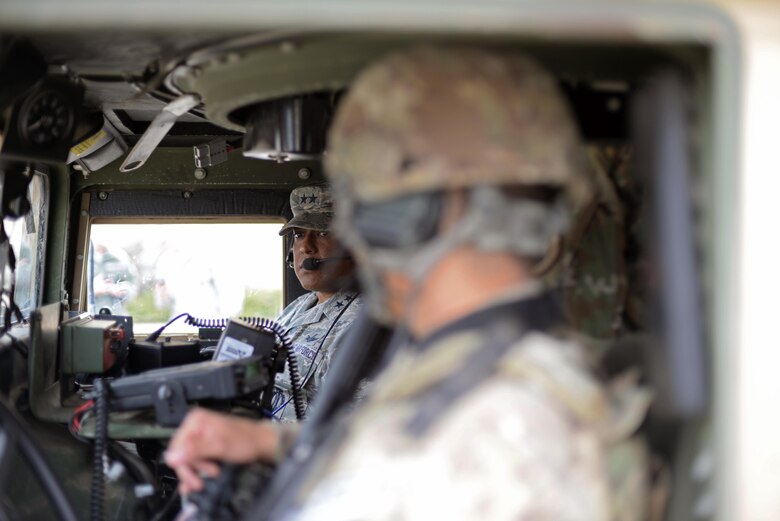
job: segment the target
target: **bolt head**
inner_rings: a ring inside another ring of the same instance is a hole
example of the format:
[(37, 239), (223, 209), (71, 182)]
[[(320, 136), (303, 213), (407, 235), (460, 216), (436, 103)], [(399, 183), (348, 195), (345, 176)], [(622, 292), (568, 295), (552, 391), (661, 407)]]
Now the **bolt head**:
[(194, 171), (194, 175), (195, 179), (200, 180), (204, 180), (207, 176), (207, 171), (203, 168), (197, 167)]
[(191, 191), (184, 191), (182, 195), (184, 199), (191, 199), (193, 195)]
[(298, 172), (298, 177), (303, 180), (309, 179), (311, 176), (311, 171), (307, 168), (300, 168)]
[(104, 191), (102, 191), (98, 193), (98, 199), (102, 201), (104, 201), (108, 199), (108, 193)]

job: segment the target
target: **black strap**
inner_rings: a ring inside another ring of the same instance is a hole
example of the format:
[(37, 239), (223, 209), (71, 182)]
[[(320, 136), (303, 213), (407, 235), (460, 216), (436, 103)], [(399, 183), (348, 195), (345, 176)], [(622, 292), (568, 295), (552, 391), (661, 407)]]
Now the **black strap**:
[[(420, 437), (447, 411), (449, 406), (494, 373), (499, 362), (511, 347), (515, 345), (530, 331), (547, 331), (554, 327), (560, 319), (559, 307), (556, 300), (548, 292), (538, 296), (487, 308), (461, 321), (452, 328), (448, 328), (436, 334), (434, 340), (446, 339), (460, 332), (475, 331), (483, 336), (484, 340), (463, 363), (459, 369), (441, 380), (425, 391), (418, 399), (418, 405), (414, 414), (407, 426), (407, 432), (413, 436)], [(425, 345), (426, 350), (437, 343), (430, 340)]]
[(527, 331), (516, 322), (506, 320), (501, 323), (494, 325), (485, 340), (464, 362), (459, 369), (427, 390), (417, 400), (417, 406), (413, 416), (407, 425), (407, 432), (414, 437), (422, 437), (434, 423), (446, 413), (450, 406), (469, 391), (475, 388), (484, 380), (494, 373), (498, 363), (510, 348), (518, 343)]
[(348, 426), (348, 406), (361, 380), (371, 375), (382, 359), (390, 340), (392, 332), (369, 318), (366, 307), (360, 310), (349, 331), (344, 338), (344, 343), (334, 357), (328, 376), (317, 397), (317, 406), (312, 409), (312, 413), (302, 424), (292, 453), (278, 468), (270, 485), (261, 498), (255, 502), (245, 519), (260, 520), (275, 519), (285, 512), (289, 506), (294, 504), (299, 493), (307, 483), (307, 479), (317, 467), (318, 456), (330, 452), (331, 447), (334, 451), (345, 437)]

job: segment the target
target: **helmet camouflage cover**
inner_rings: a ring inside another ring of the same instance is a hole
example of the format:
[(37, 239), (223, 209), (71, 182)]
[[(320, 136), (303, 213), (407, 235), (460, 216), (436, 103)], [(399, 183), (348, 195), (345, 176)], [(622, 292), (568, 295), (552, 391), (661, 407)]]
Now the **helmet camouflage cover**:
[(580, 206), (590, 193), (578, 129), (553, 77), (526, 56), (468, 48), (421, 47), (390, 55), (362, 73), (340, 106), (330, 133), (326, 169), (336, 190), (346, 189), (364, 203), (385, 200), (417, 192), (485, 185), (542, 185), (562, 188), (570, 203)]

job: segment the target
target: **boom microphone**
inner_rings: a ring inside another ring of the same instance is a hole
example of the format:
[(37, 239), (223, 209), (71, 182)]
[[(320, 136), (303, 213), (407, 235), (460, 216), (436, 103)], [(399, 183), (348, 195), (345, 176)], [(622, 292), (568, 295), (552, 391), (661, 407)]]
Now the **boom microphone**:
[(311, 271), (319, 270), (322, 264), (331, 262), (335, 262), (339, 261), (352, 258), (348, 256), (335, 256), (337, 257), (324, 258), (320, 259), (314, 258), (307, 258), (303, 260), (302, 265), (303, 269)]

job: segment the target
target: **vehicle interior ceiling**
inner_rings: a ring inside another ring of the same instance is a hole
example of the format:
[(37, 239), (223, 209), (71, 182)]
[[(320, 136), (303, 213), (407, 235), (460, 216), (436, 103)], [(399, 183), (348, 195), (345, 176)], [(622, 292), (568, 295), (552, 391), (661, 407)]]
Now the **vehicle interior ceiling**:
[[(555, 74), (573, 106), (586, 142), (586, 151), (598, 185), (598, 197), (575, 216), (573, 229), (538, 267), (539, 273), (560, 295), (572, 329), (587, 336), (604, 352), (606, 370), (616, 373), (637, 362), (646, 370), (642, 376), (656, 391), (660, 402), (647, 433), (668, 460), (678, 451), (680, 427), (706, 415), (706, 361), (702, 345), (702, 313), (696, 302), (677, 312), (693, 319), (694, 332), (677, 330), (669, 323), (667, 305), (675, 300), (656, 276), (677, 261), (664, 258), (663, 249), (681, 240), (695, 279), (688, 281), (695, 294), (699, 294), (698, 221), (690, 222), (692, 234), (680, 236), (654, 221), (669, 208), (660, 208), (653, 198), (674, 189), (653, 180), (662, 161), (652, 154), (668, 154), (694, 185), (698, 184), (695, 142), (685, 151), (657, 148), (652, 131), (662, 132), (670, 125), (696, 129), (695, 112), (707, 95), (707, 49), (688, 46), (613, 45), (608, 42), (567, 43), (514, 37), (281, 32), (254, 35), (112, 34), (37, 34), (23, 38), (44, 58), (49, 76), (84, 87), (78, 138), (88, 138), (103, 128), (110, 128), (115, 142), (125, 143), (107, 163), (76, 160), (66, 167), (49, 165), (50, 217), (41, 305), (67, 299), (70, 311), (83, 311), (84, 268), (78, 257), (86, 252), (88, 220), (96, 216), (144, 219), (192, 216), (224, 219), (214, 208), (221, 208), (232, 217), (290, 217), (285, 201), (293, 187), (324, 180), (321, 162), (325, 126), (340, 97), (360, 67), (390, 50), (421, 43), (475, 44), (530, 53)], [(140, 167), (122, 172), (123, 160), (164, 107), (184, 94), (198, 94), (196, 105), (181, 115)], [(693, 366), (676, 363), (679, 344), (690, 344), (693, 338)], [(302, 291), (291, 272), (286, 273), (286, 303)], [(235, 198), (240, 192), (268, 198), (259, 207)], [(267, 124), (268, 113), (291, 115), (286, 123)], [(200, 148), (201, 167), (197, 166), (193, 147)], [(687, 208), (689, 215), (700, 215), (699, 208)]]

